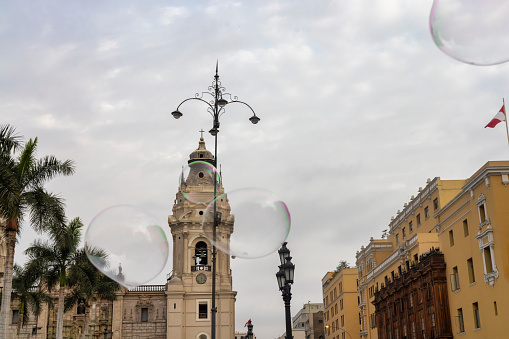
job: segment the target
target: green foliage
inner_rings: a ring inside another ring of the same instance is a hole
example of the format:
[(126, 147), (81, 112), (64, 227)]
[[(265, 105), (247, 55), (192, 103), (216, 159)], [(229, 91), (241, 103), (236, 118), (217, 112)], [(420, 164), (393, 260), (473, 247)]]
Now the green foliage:
[[(28, 264), (44, 268), (40, 277), (49, 291), (58, 285), (62, 287), (68, 287), (69, 292), (65, 297), (65, 309), (68, 310), (81, 300), (87, 300), (95, 296), (111, 300), (114, 300), (116, 296), (115, 292), (120, 289), (120, 285), (105, 276), (101, 273), (90, 263), (84, 249), (78, 247), (81, 239), (81, 233), (83, 225), (79, 218), (75, 218), (67, 225), (63, 227), (52, 227), (49, 232), (50, 240), (44, 241), (39, 239), (35, 240), (32, 244), (25, 252), (29, 259)], [(95, 250), (95, 257), (106, 257), (105, 251)]]
[(0, 216), (8, 220), (16, 220), (11, 224), (17, 232), (17, 227), (22, 225), (26, 213), (30, 215), (30, 223), (35, 230), (40, 231), (46, 229), (48, 225), (65, 224), (65, 217), (63, 199), (46, 191), (43, 186), (49, 180), (59, 175), (70, 175), (74, 173), (74, 164), (71, 160), (59, 161), (53, 156), (46, 156), (40, 159), (36, 159), (37, 145), (37, 138), (31, 139), (22, 146), (20, 135), (16, 134), (14, 128), (8, 125), (0, 125)]
[(34, 314), (36, 316), (40, 315), (44, 303), (52, 304), (51, 296), (42, 288), (40, 277), (42, 273), (42, 267), (32, 264), (27, 264), (22, 267), (18, 265), (14, 265), (13, 286), (12, 298), (18, 297), (22, 306), (20, 309), (20, 315), (22, 315), (22, 324), (24, 325), (28, 320), (30, 314)]
[(336, 276), (335, 275), (342, 271), (342, 270), (346, 268), (350, 268), (350, 266), (348, 262), (344, 260), (340, 261), (335, 270), (332, 276), (332, 278)]

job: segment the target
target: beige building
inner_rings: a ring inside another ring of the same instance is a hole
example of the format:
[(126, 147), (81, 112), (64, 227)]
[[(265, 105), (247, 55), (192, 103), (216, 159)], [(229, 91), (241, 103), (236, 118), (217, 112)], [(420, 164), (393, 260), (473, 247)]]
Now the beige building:
[(325, 338), (332, 339), (338, 339), (359, 338), (359, 333), (360, 329), (359, 322), (359, 317), (357, 317), (359, 300), (359, 294), (357, 290), (357, 268), (345, 268), (337, 272), (329, 272), (323, 277), (322, 282), (325, 328)]
[(323, 339), (324, 333), (324, 317), (323, 315), (324, 307), (322, 303), (308, 303), (303, 305), (303, 306), (292, 319), (292, 326), (294, 330), (304, 330), (305, 336), (306, 339)]
[[(191, 195), (198, 197), (197, 201), (211, 201), (214, 194), (214, 184), (210, 177), (204, 176), (204, 171), (196, 161), (202, 161), (213, 164), (214, 160), (210, 151), (206, 150), (203, 138), (200, 138), (198, 149), (191, 153), (189, 162), (190, 172), (178, 189), (171, 214), (168, 218), (173, 244), (173, 272), (169, 274), (166, 285), (144, 285), (130, 290), (124, 289), (118, 293), (116, 301), (96, 300), (88, 300), (84, 309), (79, 310), (77, 306), (64, 314), (64, 338), (80, 338), (83, 333), (88, 333), (87, 338), (160, 338), (183, 339), (209, 339), (211, 330), (212, 286), (212, 245), (206, 236), (202, 227), (202, 221), (208, 202), (197, 203), (185, 198)], [(216, 338), (235, 338), (235, 302), (236, 292), (232, 290), (232, 280), (229, 255), (218, 250), (217, 255), (216, 290)], [(33, 315), (23, 327), (19, 326), (21, 322), (19, 301), (14, 301), (12, 305), (11, 338), (17, 338), (18, 334), (24, 337), (37, 338), (51, 338), (55, 336), (56, 322), (56, 307), (48, 309), (46, 306), (37, 320)], [(217, 238), (223, 240), (227, 246), (233, 229), (234, 216), (230, 212), (229, 202), (225, 198), (217, 202), (217, 209), (221, 214), (221, 220), (217, 230)], [(225, 192), (221, 184), (217, 187), (218, 195)], [(213, 222), (207, 220), (205, 226), (205, 230)], [(0, 244), (0, 256), (3, 248)]]

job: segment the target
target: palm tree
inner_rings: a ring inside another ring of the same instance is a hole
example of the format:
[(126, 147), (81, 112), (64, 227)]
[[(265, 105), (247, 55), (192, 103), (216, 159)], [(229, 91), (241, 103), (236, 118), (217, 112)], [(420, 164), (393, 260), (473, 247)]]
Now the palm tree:
[[(68, 271), (68, 285), (72, 287), (70, 292), (65, 299), (65, 310), (67, 311), (71, 309), (77, 304), (83, 303), (85, 318), (84, 330), (81, 335), (83, 339), (88, 336), (89, 328), (89, 318), (87, 315), (87, 309), (92, 299), (97, 298), (109, 300), (116, 300), (116, 293), (120, 288), (119, 284), (102, 274), (88, 259), (84, 249), (80, 249), (76, 255), (76, 265), (72, 266)], [(88, 251), (93, 253), (94, 257), (101, 257), (106, 258), (106, 253), (101, 250), (93, 249), (89, 248)]]
[(46, 156), (40, 159), (36, 159), (37, 138), (29, 140), (26, 144), (22, 145), (21, 138), (10, 125), (0, 125), (0, 217), (6, 221), (5, 231), (6, 239), (6, 255), (2, 299), (0, 315), (0, 338), (7, 338), (10, 316), (12, 284), (16, 236), (19, 232), (26, 215), (30, 215), (30, 224), (38, 233), (50, 226), (63, 225), (66, 221), (63, 200), (57, 196), (46, 191), (43, 186), (49, 180), (59, 175), (71, 175), (74, 171), (74, 164), (71, 160), (61, 161), (52, 156)]
[(20, 327), (24, 325), (28, 319), (31, 312), (36, 316), (36, 327), (38, 317), (41, 313), (43, 304), (51, 305), (52, 302), (51, 297), (42, 287), (40, 283), (41, 267), (27, 263), (24, 267), (14, 264), (13, 287), (13, 297), (19, 298), (20, 304), (19, 314), (21, 318), (18, 322), (18, 334), (19, 336)]
[[(59, 291), (57, 311), (56, 339), (62, 339), (63, 333), (63, 319), (64, 311), (71, 308), (81, 299), (89, 299), (95, 295), (111, 299), (115, 299), (115, 291), (119, 289), (119, 285), (104, 277), (88, 260), (84, 249), (78, 248), (81, 238), (81, 232), (83, 225), (79, 218), (75, 218), (69, 224), (62, 228), (55, 227), (48, 232), (50, 239), (46, 241), (39, 239), (35, 240), (25, 252), (31, 264), (44, 268), (42, 279), (47, 289), (51, 291), (55, 286), (59, 285)], [(105, 257), (104, 252), (96, 253), (97, 255)], [(66, 296), (66, 289), (71, 292)]]

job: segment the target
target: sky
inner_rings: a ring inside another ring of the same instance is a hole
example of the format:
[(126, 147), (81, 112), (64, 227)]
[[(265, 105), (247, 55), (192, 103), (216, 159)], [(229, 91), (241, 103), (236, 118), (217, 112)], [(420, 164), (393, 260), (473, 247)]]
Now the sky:
[[(432, 0), (374, 0), (168, 1), (25, 1), (2, 1), (0, 16), (0, 122), (11, 124), (26, 139), (38, 137), (38, 156), (50, 155), (76, 161), (75, 175), (53, 179), (46, 187), (66, 199), (68, 218), (80, 217), (86, 226), (104, 209), (119, 204), (130, 204), (151, 212), (171, 239), (167, 222), (177, 190), (179, 175), (191, 152), (197, 148), (201, 129), (210, 130), (212, 121), (203, 104), (192, 102), (182, 106), (183, 117), (177, 121), (169, 114), (185, 99), (209, 89), (218, 63), (221, 83), (227, 91), (250, 105), (261, 120), (256, 126), (249, 123), (250, 111), (240, 105), (226, 106), (218, 139), (218, 155), (225, 191), (255, 186), (275, 192), (288, 206), (292, 223), (287, 242), (296, 267), (292, 296), (292, 315), (309, 302), (322, 302), (321, 279), (343, 259), (355, 266), (355, 252), (372, 237), (379, 238), (391, 219), (429, 178), (466, 179), (489, 160), (507, 160), (509, 153), (506, 132), (502, 124), (493, 129), (483, 128), (501, 108), (503, 98), (508, 92), (509, 65), (475, 66), (457, 61), (440, 51), (433, 42), (428, 25)], [(243, 332), (246, 321), (251, 318), (258, 339), (276, 338), (285, 332), (284, 306), (275, 277), (279, 262), (277, 252), (259, 259), (232, 259), (233, 287), (238, 292), (236, 304), (236, 329)], [(26, 223), (16, 249), (15, 262), (24, 263), (23, 251), (37, 236)], [(170, 260), (160, 275), (149, 283), (162, 285), (172, 268)], [(204, 133), (207, 148), (213, 151), (213, 137)]]

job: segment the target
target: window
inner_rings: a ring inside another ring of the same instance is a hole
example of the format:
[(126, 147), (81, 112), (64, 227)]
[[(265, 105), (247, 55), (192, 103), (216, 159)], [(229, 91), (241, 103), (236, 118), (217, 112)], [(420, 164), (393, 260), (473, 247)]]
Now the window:
[(343, 310), (343, 299), (341, 299), (340, 302), (340, 310)]
[(409, 223), (409, 232), (413, 232), (413, 223), (411, 220)]
[(402, 228), (402, 238), (405, 239), (406, 237), (406, 229), (404, 228)]
[(433, 201), (433, 205), (434, 211), (438, 209), (438, 198), (435, 198)]
[(12, 322), (13, 324), (17, 324), (19, 320), (19, 310), (13, 310), (12, 313)]
[(471, 284), (475, 282), (475, 277), (473, 265), (473, 261), (471, 257), (470, 259), (467, 260), (467, 264), (469, 277), (469, 283)]
[(493, 267), (492, 263), (491, 252), (490, 247), (485, 247), (483, 250), (484, 257), (485, 261), (486, 273), (490, 273), (493, 272)]
[(341, 327), (344, 327), (344, 315), (341, 315)]
[(416, 219), (417, 226), (419, 226), (421, 223), (421, 219), (420, 214), (421, 213), (417, 214)]
[(498, 312), (497, 303), (498, 302), (494, 301), (494, 312), (495, 316), (498, 316)]
[(449, 238), (451, 248), (453, 245), (454, 247), (454, 239), (453, 230), (450, 230), (449, 233)]
[(425, 217), (425, 219), (429, 218), (429, 208), (427, 205), (424, 209)]
[(463, 219), (463, 225), (464, 235), (466, 238), (469, 234), (468, 223), (466, 218), (464, 221)]
[(400, 233), (396, 234), (396, 244), (399, 244), (399, 234)]
[(148, 322), (148, 308), (141, 308), (141, 321), (144, 322)]
[(463, 313), (462, 308), (458, 308), (460, 309), (457, 309), (457, 313), (458, 327), (458, 333), (462, 333), (465, 332), (464, 327)]
[(199, 307), (198, 311), (199, 315), (199, 319), (207, 319), (208, 313), (207, 303), (199, 303)]
[(480, 206), (479, 204), (479, 213), (480, 223), (483, 224), (485, 223), (487, 218), (486, 217), (486, 212), (485, 205), (483, 202)]
[(196, 303), (195, 310), (196, 314), (195, 316), (196, 321), (205, 321), (209, 319), (210, 319), (210, 300), (206, 299), (199, 299), (195, 301)]
[(479, 329), (481, 327), (480, 320), (478, 304), (477, 302), (476, 302), (472, 304), (473, 310), (474, 319), (474, 323), (475, 329)]
[(454, 292), (458, 291), (460, 289), (459, 282), (458, 271), (457, 267), (453, 267), (453, 272), (450, 277), (451, 279), (451, 290)]

